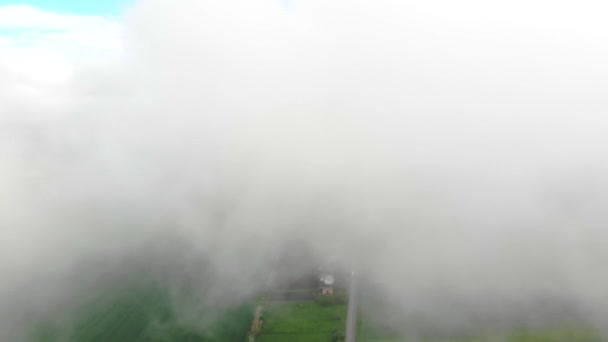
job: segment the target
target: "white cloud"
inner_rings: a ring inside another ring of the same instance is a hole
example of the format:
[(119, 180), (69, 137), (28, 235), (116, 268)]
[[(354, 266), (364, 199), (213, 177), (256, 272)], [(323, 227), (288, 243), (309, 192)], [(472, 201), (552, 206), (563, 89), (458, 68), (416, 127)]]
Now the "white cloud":
[(48, 11), (25, 5), (11, 5), (0, 7), (0, 22), (3, 27), (24, 28), (52, 29), (71, 30), (77, 28), (92, 27), (94, 28), (105, 25), (112, 26), (111, 18), (100, 16), (90, 16), (70, 14), (58, 13)]
[[(246, 258), (242, 268), (236, 266), (242, 251), (270, 252), (273, 241), (289, 236), (320, 251), (358, 248), (357, 256), (391, 287), (400, 289), (390, 299), (407, 313), (444, 326), (465, 326), (485, 312), (519, 318), (516, 302), (534, 303), (550, 290), (580, 299), (580, 308), (597, 314), (598, 327), (606, 327), (605, 278), (608, 187), (607, 57), (608, 22), (600, 17), (603, 6), (592, 8), (559, 2), (515, 0), (498, 5), (480, 1), (390, 1), (304, 0), (287, 16), (275, 0), (180, 0), (140, 0), (129, 22), (130, 63), (80, 72), (65, 86), (23, 80), (25, 71), (54, 80), (85, 59), (120, 52), (120, 28), (88, 16), (90, 21), (43, 19), (28, 12), (1, 27), (24, 32), (3, 38), (13, 66), (0, 80), (0, 140), (0, 273), (6, 281), (0, 282), (0, 341), (26, 316), (28, 305), (50, 308), (45, 301), (29, 299), (37, 291), (74, 293), (76, 282), (66, 276), (64, 287), (57, 270), (90, 256), (123, 261), (120, 252), (136, 253), (131, 244), (161, 236), (156, 227), (167, 228), (166, 236), (189, 239), (219, 269), (233, 275), (263, 267), (263, 257)], [(252, 288), (253, 279), (217, 283)], [(460, 304), (447, 309), (443, 297)], [(42, 286), (38, 279), (58, 279)]]
[(0, 6), (0, 32), (4, 29), (4, 33), (0, 34), (0, 67), (16, 72), (32, 80), (39, 82), (62, 82), (68, 78), (76, 65), (97, 60), (117, 57), (121, 55), (121, 40), (123, 29), (121, 23), (114, 17), (78, 15), (52, 12), (29, 6)]

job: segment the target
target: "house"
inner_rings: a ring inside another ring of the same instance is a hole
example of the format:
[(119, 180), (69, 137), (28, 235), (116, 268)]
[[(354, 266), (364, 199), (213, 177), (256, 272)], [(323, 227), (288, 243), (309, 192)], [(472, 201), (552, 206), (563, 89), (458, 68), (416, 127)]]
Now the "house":
[(333, 274), (326, 273), (322, 273), (320, 276), (320, 293), (323, 295), (333, 295), (334, 293), (334, 289), (335, 279)]

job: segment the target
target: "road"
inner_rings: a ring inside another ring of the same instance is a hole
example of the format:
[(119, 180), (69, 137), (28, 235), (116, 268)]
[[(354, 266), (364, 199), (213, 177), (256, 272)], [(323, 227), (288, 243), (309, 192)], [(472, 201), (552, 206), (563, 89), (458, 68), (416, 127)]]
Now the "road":
[(357, 283), (355, 273), (353, 270), (351, 273), (348, 297), (348, 303), (347, 316), (345, 338), (345, 342), (356, 342), (356, 333), (357, 311)]

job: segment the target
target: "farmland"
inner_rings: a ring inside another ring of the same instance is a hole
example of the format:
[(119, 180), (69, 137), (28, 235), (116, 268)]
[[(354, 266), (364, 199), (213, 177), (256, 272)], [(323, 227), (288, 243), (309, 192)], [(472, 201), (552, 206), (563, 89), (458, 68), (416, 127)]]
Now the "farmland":
[[(526, 329), (512, 331), (505, 334), (499, 334), (482, 336), (431, 338), (433, 337), (415, 339), (415, 341), (424, 342), (491, 342), (495, 341), (514, 342), (598, 342), (602, 340), (592, 329), (583, 327), (567, 328), (560, 327), (558, 328), (549, 328), (528, 330)], [(376, 336), (372, 337), (363, 331), (357, 340), (361, 342), (401, 342), (414, 341), (414, 339), (401, 338), (393, 335), (392, 337), (384, 337)]]
[(346, 296), (344, 289), (345, 281), (338, 268), (330, 270), (335, 280), (333, 284), (334, 294), (329, 296), (319, 295), (320, 287), (320, 272), (321, 266), (328, 267), (319, 263), (318, 257), (310, 247), (303, 245), (297, 240), (285, 242), (276, 253), (276, 262), (273, 266), (273, 275), (264, 305), (262, 328), (256, 338), (256, 342), (331, 342), (333, 338), (344, 334), (347, 313)]
[[(45, 321), (35, 328), (29, 339), (30, 342), (42, 342), (65, 341), (83, 342), (104, 341), (127, 342), (148, 341), (152, 342), (179, 341), (206, 342), (241, 342), (245, 340), (252, 317), (252, 307), (248, 304), (226, 308), (211, 308), (195, 298), (184, 294), (180, 300), (169, 295), (169, 291), (163, 287), (151, 284), (139, 284), (109, 289), (59, 319)], [(191, 302), (190, 306), (182, 306), (181, 302)], [(179, 310), (175, 305), (179, 302)]]
[(286, 341), (295, 342), (330, 342), (335, 331), (343, 331), (346, 317), (346, 305), (342, 304), (327, 306), (323, 306), (311, 301), (298, 301), (296, 302), (274, 302), (269, 304), (265, 307), (264, 318), (264, 325), (261, 333), (256, 340), (260, 342), (282, 342)]
[(462, 329), (458, 332), (449, 333), (434, 321), (427, 319), (423, 319), (419, 316), (408, 320), (403, 313), (403, 309), (396, 305), (391, 305), (390, 299), (384, 298), (368, 287), (366, 293), (362, 296), (358, 314), (357, 337), (357, 342), (407, 342), (411, 341), (422, 342), (493, 342), (497, 341), (506, 342), (597, 342), (601, 341), (599, 335), (591, 328), (580, 322), (571, 324), (538, 325), (533, 327), (502, 327), (477, 326), (467, 329)]

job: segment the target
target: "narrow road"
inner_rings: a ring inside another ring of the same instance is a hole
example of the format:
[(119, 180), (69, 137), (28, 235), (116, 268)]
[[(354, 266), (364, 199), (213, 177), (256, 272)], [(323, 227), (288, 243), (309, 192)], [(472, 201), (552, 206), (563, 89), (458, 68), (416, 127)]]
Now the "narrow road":
[(357, 285), (355, 273), (353, 270), (351, 273), (348, 297), (348, 303), (347, 316), (345, 338), (345, 342), (356, 342), (356, 332), (357, 310)]

